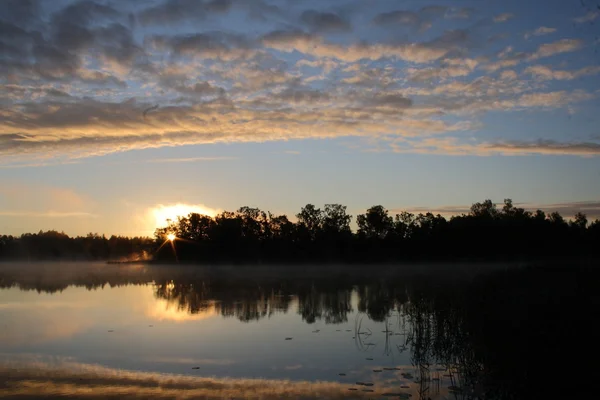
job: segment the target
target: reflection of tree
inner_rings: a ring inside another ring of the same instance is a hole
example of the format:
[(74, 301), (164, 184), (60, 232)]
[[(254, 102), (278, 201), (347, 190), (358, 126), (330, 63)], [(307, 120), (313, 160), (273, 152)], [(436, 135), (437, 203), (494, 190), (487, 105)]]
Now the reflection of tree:
[[(410, 302), (404, 307), (411, 323), (409, 337), (413, 362), (419, 369), (422, 379), (422, 393), (425, 398), (433, 373), (432, 367), (437, 364), (450, 368), (453, 385), (460, 387), (463, 398), (554, 398), (560, 390), (558, 381), (549, 381), (548, 369), (562, 371), (566, 365), (572, 365), (593, 341), (594, 334), (587, 330), (573, 329), (581, 325), (600, 304), (600, 297), (597, 290), (599, 279), (597, 270), (583, 267), (568, 266), (563, 268), (538, 268), (516, 269), (482, 275), (471, 281), (453, 281), (440, 285), (430, 281), (415, 282), (410, 288)], [(586, 367), (579, 365), (577, 380), (585, 381)]]
[(205, 312), (209, 309), (211, 305), (210, 294), (204, 284), (200, 282), (196, 284), (168, 281), (164, 281), (155, 283), (155, 294), (157, 298), (163, 299), (172, 304), (176, 305), (178, 310), (184, 310), (191, 314), (195, 314)]
[[(224, 271), (197, 273), (197, 269), (149, 268), (144, 274), (132, 267), (114, 269), (115, 274), (108, 276), (86, 274), (63, 279), (29, 273), (18, 275), (0, 274), (0, 286), (51, 292), (61, 291), (73, 284), (93, 290), (106, 286), (112, 287), (153, 282), (155, 296), (191, 314), (209, 311), (248, 322), (267, 318), (277, 312), (288, 312), (296, 300), (298, 313), (307, 324), (322, 321), (333, 324), (347, 322), (353, 310), (351, 300), (354, 294), (357, 298), (357, 311), (365, 314), (372, 320), (386, 323), (386, 339), (385, 352), (410, 350), (412, 361), (419, 371), (422, 398), (432, 395), (440, 374), (450, 372), (453, 386), (459, 387), (465, 398), (538, 398), (554, 398), (558, 388), (549, 385), (547, 368), (561, 373), (571, 366), (576, 366), (577, 379), (585, 382), (586, 373), (593, 370), (578, 359), (581, 354), (587, 354), (597, 340), (593, 324), (600, 304), (600, 273), (593, 267), (569, 265), (558, 267), (536, 267), (502, 270), (491, 268), (489, 272), (456, 274), (453, 270), (426, 274), (391, 274), (385, 279), (376, 279), (362, 275), (307, 277), (306, 269), (298, 276), (291, 276), (292, 268), (285, 273), (262, 276), (255, 270), (229, 275)], [(375, 333), (358, 324), (355, 329), (356, 339), (364, 349), (374, 340)], [(387, 327), (397, 316), (398, 322), (395, 334), (406, 328), (406, 336), (388, 336)], [(395, 338), (405, 340), (405, 346), (395, 345)], [(560, 376), (561, 381), (570, 383), (573, 378)], [(436, 371), (442, 365), (447, 371)]]
[(385, 321), (388, 316), (395, 305), (395, 299), (389, 285), (385, 285), (379, 282), (369, 285), (359, 286), (358, 289), (359, 300), (358, 305), (358, 310), (367, 314), (371, 320), (380, 322)]
[(290, 301), (290, 296), (284, 294), (273, 288), (248, 285), (217, 283), (201, 280), (188, 281), (182, 280), (176, 281), (169, 280), (155, 283), (155, 296), (177, 306), (178, 310), (184, 310), (191, 314), (203, 313), (213, 308), (224, 317), (235, 317), (242, 321), (247, 322), (254, 320), (258, 320), (271, 315), (275, 312), (287, 312)]
[(314, 286), (312, 286), (308, 289), (297, 293), (299, 305), (298, 312), (307, 323), (313, 323), (317, 320), (324, 319), (327, 324), (331, 323), (335, 324), (347, 322), (347, 314), (353, 310), (350, 303), (351, 295), (351, 289), (336, 289), (329, 291), (325, 291)]
[(242, 321), (248, 322), (272, 316), (275, 312), (287, 312), (294, 297), (298, 299), (298, 312), (307, 323), (313, 323), (319, 320), (323, 320), (327, 323), (342, 323), (347, 321), (347, 314), (353, 310), (350, 303), (352, 287), (339, 287), (334, 283), (316, 286), (312, 284), (288, 282), (284, 285), (277, 283), (271, 283), (225, 282), (202, 280), (187, 281), (183, 280), (166, 280), (155, 283), (155, 296), (175, 305), (179, 310), (184, 310), (192, 314), (200, 313), (214, 307), (219, 314), (225, 317), (235, 317)]

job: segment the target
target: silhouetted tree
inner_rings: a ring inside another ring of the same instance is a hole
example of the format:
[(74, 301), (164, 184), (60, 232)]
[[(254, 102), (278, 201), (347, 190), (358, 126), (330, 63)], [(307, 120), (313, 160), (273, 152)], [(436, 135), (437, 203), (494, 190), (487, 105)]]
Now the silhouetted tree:
[[(353, 233), (350, 226), (352, 217), (342, 204), (326, 204), (322, 210), (309, 203), (296, 215), (297, 222), (290, 221), (286, 215), (275, 215), (253, 207), (244, 206), (233, 212), (225, 211), (213, 217), (192, 213), (167, 222), (166, 226), (156, 229), (154, 239), (116, 236), (107, 237), (92, 233), (82, 237), (71, 238), (63, 232), (51, 231), (22, 235), (18, 237), (0, 236), (0, 259), (79, 259), (92, 260), (115, 259), (147, 259), (152, 255), (153, 260), (213, 263), (312, 262), (390, 262), (406, 260), (526, 260), (562, 257), (596, 257), (600, 248), (599, 225), (597, 221), (589, 224), (585, 214), (578, 212), (569, 223), (557, 211), (546, 215), (541, 209), (533, 213), (514, 205), (511, 199), (505, 199), (500, 211), (490, 199), (473, 205), (468, 214), (454, 216), (448, 220), (439, 214), (402, 212), (391, 217), (387, 209), (380, 205), (373, 206), (356, 217), (357, 231)], [(168, 244), (168, 234), (176, 235), (176, 242)]]
[(393, 219), (389, 215), (387, 209), (380, 205), (370, 207), (365, 214), (361, 214), (357, 216), (358, 234), (359, 236), (363, 236), (367, 238), (373, 238), (382, 239), (386, 237), (393, 227)]

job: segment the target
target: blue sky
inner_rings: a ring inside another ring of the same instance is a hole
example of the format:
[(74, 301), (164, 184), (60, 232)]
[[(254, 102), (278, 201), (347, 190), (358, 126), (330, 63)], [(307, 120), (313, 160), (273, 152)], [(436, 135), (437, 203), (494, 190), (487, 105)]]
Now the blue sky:
[(471, 203), (489, 198), (497, 202), (509, 197), (528, 208), (562, 211), (567, 217), (580, 210), (594, 218), (600, 215), (600, 122), (597, 114), (600, 104), (599, 3), (594, 1), (362, 1), (172, 0), (140, 1), (4, 1), (0, 19), (0, 233), (14, 234), (53, 228), (68, 233), (151, 234), (159, 221), (176, 212), (199, 211), (213, 213), (248, 205), (292, 216), (305, 204), (343, 203), (353, 216), (378, 203), (392, 210), (435, 211), (448, 215), (465, 211)]

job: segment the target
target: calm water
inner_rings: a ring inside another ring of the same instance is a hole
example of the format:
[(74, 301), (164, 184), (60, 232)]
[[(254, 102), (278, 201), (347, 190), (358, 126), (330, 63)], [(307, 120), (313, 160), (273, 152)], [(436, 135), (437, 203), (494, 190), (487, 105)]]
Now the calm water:
[[(510, 331), (532, 317), (515, 314), (491, 326), (466, 305), (464, 296), (476, 296), (484, 301), (490, 287), (473, 285), (481, 275), (498, 273), (498, 267), (483, 267), (468, 273), (456, 266), (451, 275), (433, 267), (399, 273), (387, 270), (333, 268), (325, 272), (320, 268), (243, 268), (215, 269), (93, 264), (4, 264), (0, 269), (0, 365), (5, 382), (0, 395), (51, 395), (184, 398), (189, 397), (222, 398), (382, 398), (482, 398), (497, 382), (489, 374), (485, 359), (495, 350), (481, 350), (477, 335), (495, 343), (486, 329), (494, 330), (498, 343), (511, 342)], [(512, 367), (515, 382), (520, 372)], [(488, 303), (485, 310), (494, 311)]]

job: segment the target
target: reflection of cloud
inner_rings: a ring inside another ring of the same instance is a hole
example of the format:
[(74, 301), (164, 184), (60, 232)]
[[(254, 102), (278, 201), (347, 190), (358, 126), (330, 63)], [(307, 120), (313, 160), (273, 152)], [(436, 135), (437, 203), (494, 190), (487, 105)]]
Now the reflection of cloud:
[(140, 360), (145, 362), (156, 363), (187, 364), (194, 365), (219, 365), (223, 366), (232, 365), (236, 363), (234, 360), (224, 359), (199, 359), (193, 358), (171, 357), (154, 357), (142, 357)]
[(5, 309), (21, 310), (36, 309), (41, 310), (39, 309), (46, 310), (59, 308), (76, 309), (82, 309), (86, 308), (86, 305), (81, 303), (59, 302), (47, 302), (38, 301), (34, 302), (5, 302), (0, 304), (0, 310)]
[[(60, 308), (60, 311), (54, 309), (50, 314), (48, 311), (48, 306), (32, 308), (26, 307), (18, 307), (0, 308), (0, 320), (10, 322), (7, 326), (0, 331), (0, 343), (5, 346), (8, 345), (13, 346), (24, 345), (29, 346), (72, 337), (94, 324), (85, 315), (85, 308), (76, 311), (71, 307), (65, 307), (58, 305), (51, 308)], [(56, 319), (57, 314), (65, 316), (64, 318)]]
[[(307, 399), (344, 399), (348, 397), (348, 384), (323, 381), (318, 382), (256, 379), (209, 378), (165, 374), (136, 372), (107, 368), (96, 365), (75, 363), (71, 361), (34, 359), (28, 362), (13, 359), (0, 364), (0, 380), (10, 379), (11, 386), (3, 388), (2, 396), (31, 396), (48, 398), (70, 396), (78, 398), (104, 398), (117, 396), (122, 398), (244, 398), (279, 399), (283, 398), (296, 399), (300, 398)], [(352, 396), (360, 398), (375, 394), (393, 391), (394, 385), (381, 385), (375, 393), (354, 392)]]

